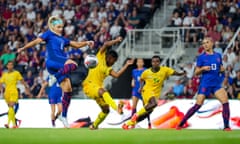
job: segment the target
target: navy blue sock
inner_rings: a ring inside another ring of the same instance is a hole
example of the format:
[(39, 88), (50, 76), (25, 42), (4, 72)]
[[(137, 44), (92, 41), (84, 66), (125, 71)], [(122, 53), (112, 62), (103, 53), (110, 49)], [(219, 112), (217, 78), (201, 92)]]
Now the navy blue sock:
[(63, 117), (67, 117), (68, 107), (69, 107), (72, 95), (72, 92), (64, 92), (64, 94), (62, 100), (62, 105), (63, 109), (62, 114)]
[(229, 102), (225, 103), (222, 105), (223, 107), (222, 115), (224, 124), (224, 128), (229, 128), (229, 122), (230, 114), (229, 103), (227, 103)]
[(62, 75), (68, 74), (69, 73), (77, 69), (77, 65), (75, 64), (71, 64), (73, 63), (69, 64), (65, 64), (63, 68), (59, 69), (59, 70), (55, 75), (55, 76), (57, 79)]
[(195, 104), (194, 106), (190, 108), (182, 120), (179, 125), (179, 127), (182, 127), (191, 116), (199, 109), (200, 109), (201, 105)]
[(132, 112), (131, 116), (133, 116), (136, 112), (136, 108), (134, 108), (133, 110), (132, 108)]

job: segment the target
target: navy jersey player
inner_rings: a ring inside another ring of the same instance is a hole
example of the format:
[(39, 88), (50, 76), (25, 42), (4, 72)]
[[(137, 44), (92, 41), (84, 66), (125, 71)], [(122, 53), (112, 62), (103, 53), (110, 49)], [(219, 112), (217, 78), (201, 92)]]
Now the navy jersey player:
[(184, 125), (189, 118), (198, 110), (199, 110), (203, 103), (206, 97), (210, 95), (210, 94), (214, 94), (216, 97), (222, 104), (223, 109), (222, 114), (224, 125), (224, 130), (226, 131), (230, 131), (231, 129), (229, 126), (229, 120), (230, 114), (228, 98), (227, 94), (224, 88), (221, 87), (222, 80), (220, 76), (220, 73), (224, 71), (224, 69), (222, 65), (222, 59), (220, 54), (213, 51), (213, 42), (212, 38), (208, 37), (207, 37), (203, 40), (202, 44), (204, 48), (204, 53), (198, 56), (197, 61), (195, 72), (196, 75), (201, 75), (200, 83), (197, 97), (195, 105), (191, 108), (188, 111), (176, 129), (180, 129), (184, 127)]
[[(60, 118), (61, 119), (60, 113), (61, 115), (62, 111), (62, 100), (61, 102), (62, 96), (62, 90), (58, 83), (55, 83), (51, 86), (49, 88), (49, 83), (48, 84), (49, 78), (49, 76), (46, 81), (44, 81), (39, 92), (37, 97), (40, 98), (42, 97), (44, 92), (47, 87), (48, 87), (48, 101), (51, 107), (51, 118), (52, 126), (55, 127), (55, 122), (56, 118)], [(57, 110), (56, 112), (56, 108), (57, 106)], [(65, 125), (67, 125), (66, 123)]]
[[(70, 102), (72, 95), (72, 88), (70, 80), (68, 74), (72, 71), (77, 69), (77, 64), (74, 60), (68, 59), (64, 51), (64, 47), (69, 46), (73, 47), (74, 48), (80, 48), (84, 47), (88, 45), (92, 47), (94, 43), (93, 41), (86, 41), (82, 42), (72, 41), (62, 36), (63, 26), (64, 26), (63, 22), (59, 17), (55, 16), (51, 16), (48, 20), (48, 28), (50, 29), (45, 32), (39, 37), (32, 41), (28, 43), (23, 47), (17, 50), (20, 52), (27, 49), (32, 47), (44, 41), (46, 44), (47, 52), (46, 63), (46, 67), (49, 73), (51, 74), (49, 82), (49, 86), (53, 85), (56, 81), (59, 83), (61, 88), (62, 88), (63, 94), (62, 102), (63, 106), (63, 110), (62, 115), (63, 119), (67, 124), (67, 112)], [(68, 125), (64, 126), (68, 128)]]
[[(138, 58), (136, 62), (136, 66), (137, 66), (136, 68), (132, 70), (132, 84), (131, 82), (132, 88), (132, 112), (131, 116), (133, 116), (136, 112), (137, 111), (136, 108), (139, 100), (142, 100), (142, 96), (140, 90), (139, 92), (140, 86), (140, 79), (141, 75), (146, 68), (144, 66), (144, 60), (142, 58)], [(148, 120), (148, 128), (151, 129), (151, 124), (149, 115), (147, 116)]]

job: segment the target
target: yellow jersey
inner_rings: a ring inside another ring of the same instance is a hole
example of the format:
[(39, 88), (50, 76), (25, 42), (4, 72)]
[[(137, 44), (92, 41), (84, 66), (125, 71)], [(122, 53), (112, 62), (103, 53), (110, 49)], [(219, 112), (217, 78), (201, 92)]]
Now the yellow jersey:
[(168, 67), (162, 66), (161, 66), (159, 71), (157, 72), (152, 72), (151, 68), (149, 68), (142, 73), (141, 78), (141, 79), (145, 81), (145, 83), (142, 90), (143, 90), (143, 92), (150, 94), (152, 96), (159, 96), (161, 92), (162, 86), (164, 82), (164, 80), (168, 78), (168, 77), (174, 73), (174, 69)]
[(106, 61), (106, 51), (104, 52), (98, 52), (96, 56), (98, 60), (98, 63), (96, 67), (92, 69), (89, 69), (88, 75), (87, 76), (83, 83), (84, 86), (84, 83), (89, 82), (93, 83), (100, 86), (103, 86), (104, 79), (109, 75), (112, 69), (112, 67), (107, 66)]
[(15, 71), (9, 72), (4, 72), (1, 78), (0, 79), (0, 83), (6, 84), (5, 85), (5, 91), (17, 91), (17, 82), (23, 79), (22, 75), (17, 71), (13, 70)]

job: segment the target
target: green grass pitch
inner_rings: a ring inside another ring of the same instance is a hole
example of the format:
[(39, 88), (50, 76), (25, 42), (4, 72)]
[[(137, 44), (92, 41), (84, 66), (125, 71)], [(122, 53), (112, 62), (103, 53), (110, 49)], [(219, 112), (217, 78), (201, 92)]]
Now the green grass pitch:
[(153, 130), (143, 129), (124, 130), (120, 129), (108, 129), (90, 130), (86, 128), (73, 129), (55, 128), (57, 129), (45, 128), (28, 128), (10, 129), (0, 128), (0, 143), (3, 144), (78, 144), (140, 144), (240, 144), (240, 130), (234, 130), (229, 132), (225, 132), (221, 130), (192, 130), (188, 129), (180, 130), (170, 129), (166, 130), (152, 129)]

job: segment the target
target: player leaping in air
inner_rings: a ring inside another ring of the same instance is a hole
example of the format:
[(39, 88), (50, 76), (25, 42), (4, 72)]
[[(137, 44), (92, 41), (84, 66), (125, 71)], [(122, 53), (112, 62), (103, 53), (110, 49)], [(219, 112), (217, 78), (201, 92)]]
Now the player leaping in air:
[(94, 45), (94, 41), (86, 41), (82, 42), (72, 41), (62, 36), (63, 26), (64, 26), (63, 22), (59, 17), (55, 16), (51, 16), (48, 20), (48, 28), (50, 29), (45, 32), (39, 37), (32, 41), (28, 43), (23, 47), (17, 50), (20, 52), (27, 49), (32, 47), (44, 41), (46, 42), (47, 51), (46, 66), (49, 73), (51, 74), (49, 82), (49, 86), (51, 86), (57, 81), (62, 89), (63, 93), (62, 104), (63, 104), (62, 121), (65, 127), (69, 128), (69, 125), (67, 121), (67, 113), (70, 102), (72, 95), (72, 88), (68, 73), (69, 74), (72, 71), (76, 70), (78, 66), (76, 62), (70, 59), (68, 59), (64, 51), (64, 47), (69, 46), (73, 47), (74, 48), (80, 48), (89, 45), (90, 47)]
[(117, 72), (112, 69), (112, 65), (117, 61), (118, 57), (118, 53), (112, 50), (108, 50), (109, 47), (122, 41), (122, 37), (119, 37), (115, 39), (110, 41), (105, 42), (96, 55), (98, 59), (98, 64), (95, 68), (91, 69), (89, 69), (89, 72), (86, 78), (83, 83), (83, 90), (86, 95), (90, 98), (94, 99), (100, 107), (101, 108), (101, 112), (99, 113), (97, 118), (90, 127), (90, 129), (97, 129), (100, 123), (105, 119), (109, 112), (110, 111), (109, 106), (115, 110), (120, 114), (122, 114), (123, 113), (121, 104), (117, 105), (113, 99), (112, 98), (110, 94), (104, 87), (104, 79), (109, 75), (115, 78), (117, 78), (126, 70), (129, 65), (133, 64), (134, 60), (135, 59), (128, 60), (124, 66)]

